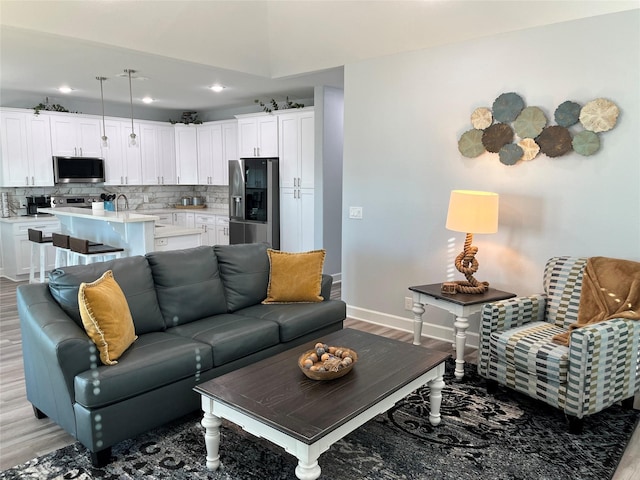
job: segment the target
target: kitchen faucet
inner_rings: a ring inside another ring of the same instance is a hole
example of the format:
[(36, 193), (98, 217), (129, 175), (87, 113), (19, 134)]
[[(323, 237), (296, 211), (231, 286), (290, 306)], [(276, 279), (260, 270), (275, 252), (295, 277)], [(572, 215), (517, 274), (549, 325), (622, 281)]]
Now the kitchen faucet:
[(116, 199), (115, 204), (115, 211), (117, 214), (118, 210), (118, 206), (119, 200), (122, 196), (123, 197), (125, 202), (124, 205), (125, 210), (128, 210), (129, 208), (128, 200), (125, 194), (119, 194)]

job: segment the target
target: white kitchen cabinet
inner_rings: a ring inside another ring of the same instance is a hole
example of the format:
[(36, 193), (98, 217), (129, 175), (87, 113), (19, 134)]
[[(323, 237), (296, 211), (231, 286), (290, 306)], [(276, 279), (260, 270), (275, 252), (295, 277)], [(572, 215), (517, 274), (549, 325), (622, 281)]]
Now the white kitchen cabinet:
[(315, 147), (314, 124), (314, 113), (312, 109), (305, 109), (301, 111), (278, 115), (279, 144), (280, 196), (280, 246), (283, 251), (307, 251), (315, 248), (314, 237), (314, 155)]
[(196, 126), (197, 150), (197, 154), (198, 184), (214, 185), (214, 178), (217, 172), (221, 167), (223, 160), (222, 126), (218, 123), (208, 123)]
[(176, 183), (176, 159), (175, 136), (175, 128), (171, 125), (167, 126), (166, 124), (146, 122), (140, 122), (140, 145), (142, 161), (142, 183), (146, 185), (171, 185)]
[(229, 160), (236, 160), (239, 158), (238, 153), (238, 129), (237, 120), (230, 121), (222, 122), (223, 159), (222, 164), (219, 169), (215, 169), (214, 176), (214, 184), (219, 185), (229, 185)]
[[(3, 272), (3, 276), (15, 281), (25, 280), (29, 274), (31, 262), (31, 243), (28, 239), (28, 229), (31, 228), (43, 231), (43, 236), (51, 236), (52, 232), (59, 231), (60, 224), (57, 219), (54, 218), (45, 220), (41, 219), (27, 220), (19, 222), (0, 222), (1, 253), (2, 257)], [(47, 245), (46, 250), (46, 270), (49, 271), (53, 269), (55, 264), (55, 248), (51, 245)], [(39, 272), (39, 261), (36, 266), (36, 272)]]
[(305, 109), (304, 111), (282, 114), (278, 114), (280, 187), (285, 188), (314, 188), (314, 160), (315, 156), (314, 111)]
[(269, 114), (252, 114), (250, 115), (239, 115), (235, 117), (238, 119), (238, 152), (240, 158), (249, 157), (278, 157), (278, 120), (277, 116)]
[(209, 122), (196, 126), (197, 136), (198, 178), (199, 184), (212, 185), (228, 185), (228, 161), (232, 159), (237, 159), (237, 121), (222, 121), (220, 122)]
[(155, 217), (156, 216), (160, 218), (156, 221), (156, 225), (158, 224), (173, 225), (173, 214), (171, 213), (162, 213), (154, 212), (152, 213)]
[(50, 118), (45, 115), (36, 115), (29, 110), (0, 109), (0, 139), (1, 143), (0, 174), (1, 178), (0, 185), (7, 187), (42, 186), (54, 186), (53, 174), (50, 129)]
[(195, 214), (192, 212), (174, 212), (173, 215), (173, 225), (186, 227), (191, 228), (195, 228)]
[(203, 233), (202, 239), (203, 245), (216, 245), (217, 241), (216, 228), (216, 216), (207, 214), (195, 214), (195, 228), (199, 228), (202, 229)]
[(314, 236), (314, 189), (283, 188), (280, 193), (280, 247), (282, 251), (293, 252), (301, 252), (315, 249)]
[(105, 161), (105, 185), (142, 185), (142, 158), (141, 153), (140, 130), (139, 125), (134, 123), (134, 131), (137, 137), (134, 145), (131, 145), (130, 139), (131, 129), (131, 121), (114, 118), (105, 119), (105, 130), (107, 138), (107, 145), (103, 147), (103, 154)]
[(229, 245), (229, 217), (216, 216), (216, 245)]
[(50, 115), (51, 129), (51, 139), (53, 156), (102, 157), (101, 144), (102, 129), (100, 117), (89, 116), (74, 114), (52, 113), (48, 112), (40, 115)]
[(190, 125), (174, 125), (175, 134), (176, 168), (177, 184), (195, 185), (198, 184), (198, 162), (197, 141), (196, 126)]

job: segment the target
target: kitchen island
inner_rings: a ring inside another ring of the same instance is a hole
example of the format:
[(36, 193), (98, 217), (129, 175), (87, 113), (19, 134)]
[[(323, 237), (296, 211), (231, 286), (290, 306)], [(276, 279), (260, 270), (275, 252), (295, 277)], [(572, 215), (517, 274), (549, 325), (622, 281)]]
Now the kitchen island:
[(142, 214), (129, 211), (116, 212), (73, 207), (60, 207), (56, 208), (42, 208), (38, 211), (55, 215), (60, 222), (61, 233), (126, 249), (124, 256), (142, 255), (156, 250), (155, 245), (155, 225), (159, 217), (152, 215)]
[(202, 245), (202, 229), (162, 224), (158, 223), (159, 216), (151, 214), (143, 214), (130, 211), (115, 212), (111, 211), (72, 207), (58, 207), (56, 208), (42, 208), (38, 211), (55, 215), (60, 222), (60, 229), (62, 233), (72, 236), (123, 248), (125, 249), (124, 256), (143, 255), (149, 252), (161, 250), (170, 250), (193, 247)]

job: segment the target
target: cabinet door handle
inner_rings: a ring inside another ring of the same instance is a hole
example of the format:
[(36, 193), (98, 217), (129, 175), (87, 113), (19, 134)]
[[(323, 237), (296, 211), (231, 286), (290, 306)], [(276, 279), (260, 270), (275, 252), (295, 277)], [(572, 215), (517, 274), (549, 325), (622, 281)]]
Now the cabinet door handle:
[(28, 176), (25, 176), (25, 183), (28, 187), (29, 184), (29, 181)]
[(177, 176), (177, 183), (180, 184), (180, 176)]
[(164, 184), (164, 176), (161, 177), (162, 181), (163, 186)]
[(82, 147), (79, 148), (80, 152), (80, 156), (82, 157), (83, 156), (83, 152)]
[(35, 185), (35, 180), (33, 175), (32, 178), (32, 185)]

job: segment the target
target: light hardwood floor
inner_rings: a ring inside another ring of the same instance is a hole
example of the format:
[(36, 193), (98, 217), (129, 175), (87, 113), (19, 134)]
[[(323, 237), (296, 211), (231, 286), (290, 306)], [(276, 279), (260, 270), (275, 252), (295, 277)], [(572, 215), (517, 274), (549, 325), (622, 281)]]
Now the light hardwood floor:
[[(70, 444), (76, 441), (48, 419), (39, 420), (34, 417), (31, 406), (26, 398), (22, 360), (20, 331), (16, 306), (15, 291), (18, 284), (0, 277), (0, 471)], [(640, 480), (640, 427), (638, 425), (612, 480)], [(345, 327), (360, 329), (375, 334), (411, 343), (413, 339), (412, 333), (375, 325), (347, 318)], [(422, 346), (453, 353), (450, 343), (423, 337)], [(469, 347), (465, 353), (465, 360), (475, 363), (476, 351)], [(640, 409), (640, 395), (636, 399), (635, 407)]]

